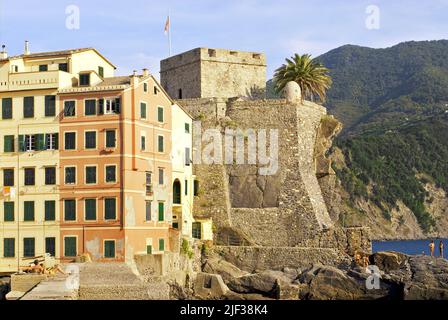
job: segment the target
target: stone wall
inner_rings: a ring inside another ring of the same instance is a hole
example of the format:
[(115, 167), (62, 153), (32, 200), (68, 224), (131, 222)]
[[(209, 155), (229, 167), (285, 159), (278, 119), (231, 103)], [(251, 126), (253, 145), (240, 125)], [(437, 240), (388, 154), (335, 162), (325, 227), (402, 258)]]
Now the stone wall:
[(161, 61), (161, 83), (170, 96), (175, 98), (179, 98), (179, 89), (182, 89), (182, 98), (207, 98), (216, 97), (220, 98), (237, 97), (243, 96), (244, 97), (259, 98), (265, 96), (266, 86), (266, 59), (264, 54), (220, 49), (198, 48), (193, 50), (171, 57)]

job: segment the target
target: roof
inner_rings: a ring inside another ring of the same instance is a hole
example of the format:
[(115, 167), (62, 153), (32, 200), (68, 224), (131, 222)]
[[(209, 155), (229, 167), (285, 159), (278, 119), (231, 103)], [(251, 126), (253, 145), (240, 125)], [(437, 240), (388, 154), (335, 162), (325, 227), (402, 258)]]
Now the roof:
[(57, 56), (62, 56), (74, 54), (92, 50), (95, 52), (107, 62), (116, 69), (116, 66), (113, 64), (99, 52), (99, 51), (92, 47), (87, 47), (85, 48), (80, 48), (64, 50), (56, 51), (49, 51), (45, 52), (31, 53), (27, 55), (23, 54), (14, 56), (11, 56), (3, 60), (18, 59), (46, 57)]
[(131, 80), (130, 76), (114, 76), (116, 77), (111, 77), (103, 78), (103, 82), (102, 82), (95, 86), (107, 86), (122, 85), (126, 85), (130, 84)]

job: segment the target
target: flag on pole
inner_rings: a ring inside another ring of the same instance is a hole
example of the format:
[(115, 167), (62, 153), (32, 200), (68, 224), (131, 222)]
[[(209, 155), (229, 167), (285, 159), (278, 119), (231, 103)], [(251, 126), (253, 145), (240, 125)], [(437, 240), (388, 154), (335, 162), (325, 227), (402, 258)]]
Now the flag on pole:
[(170, 32), (170, 17), (168, 14), (167, 19), (165, 25), (164, 31), (166, 35), (167, 34)]

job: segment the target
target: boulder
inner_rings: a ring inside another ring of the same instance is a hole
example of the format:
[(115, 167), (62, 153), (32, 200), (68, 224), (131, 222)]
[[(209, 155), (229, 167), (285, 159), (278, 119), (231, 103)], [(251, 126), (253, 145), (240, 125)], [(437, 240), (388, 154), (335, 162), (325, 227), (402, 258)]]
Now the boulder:
[(237, 278), (231, 280), (228, 284), (229, 288), (234, 291), (240, 293), (261, 293), (270, 296), (275, 296), (278, 280), (280, 280), (286, 283), (291, 283), (291, 279), (286, 276), (282, 271), (276, 271), (268, 270), (259, 273), (247, 275)]
[(232, 279), (241, 277), (248, 274), (248, 273), (241, 270), (237, 267), (230, 263), (218, 257), (212, 257), (207, 259), (202, 269), (204, 272), (212, 274), (219, 274), (222, 278), (225, 283), (229, 283)]
[(376, 266), (383, 272), (387, 273), (391, 271), (400, 269), (403, 265), (406, 260), (406, 255), (398, 252), (378, 252), (370, 256), (370, 263)]
[(224, 298), (229, 291), (221, 276), (216, 274), (198, 273), (195, 280), (194, 285), (194, 295), (202, 299), (220, 299)]

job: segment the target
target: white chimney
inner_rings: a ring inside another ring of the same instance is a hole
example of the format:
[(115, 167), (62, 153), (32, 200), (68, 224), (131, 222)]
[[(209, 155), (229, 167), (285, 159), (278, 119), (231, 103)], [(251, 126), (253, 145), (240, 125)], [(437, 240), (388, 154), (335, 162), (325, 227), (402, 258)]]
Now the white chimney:
[(149, 76), (149, 70), (146, 68), (144, 68), (143, 71), (143, 76), (145, 77)]
[(6, 46), (4, 45), (2, 45), (2, 51), (0, 53), (0, 60), (3, 60), (8, 58), (7, 52), (6, 50)]
[(134, 86), (138, 85), (139, 81), (138, 80), (137, 72), (138, 71), (134, 70), (132, 76), (130, 77), (131, 79), (131, 86), (136, 87)]
[(24, 55), (28, 55), (30, 54), (29, 45), (29, 41), (26, 40), (25, 42)]

